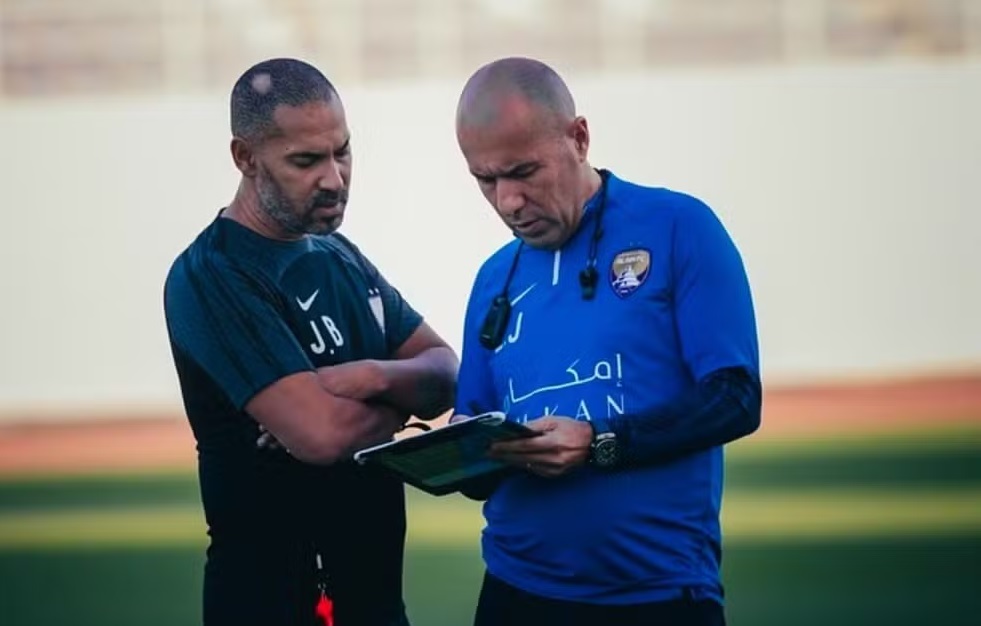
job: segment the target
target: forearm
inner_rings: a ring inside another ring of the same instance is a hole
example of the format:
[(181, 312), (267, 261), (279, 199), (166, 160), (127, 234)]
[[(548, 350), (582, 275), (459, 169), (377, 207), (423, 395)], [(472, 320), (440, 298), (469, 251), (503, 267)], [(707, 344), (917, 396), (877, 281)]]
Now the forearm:
[(363, 403), (361, 410), (341, 416), (331, 422), (331, 427), (335, 433), (334, 437), (338, 445), (337, 460), (344, 460), (352, 457), (357, 450), (388, 441), (400, 430), (408, 417), (407, 414), (393, 407), (378, 403)]
[(754, 432), (760, 425), (762, 396), (761, 384), (758, 378), (741, 368), (730, 368), (714, 372), (705, 377), (694, 390), (673, 402), (648, 412), (610, 419), (610, 426), (617, 435), (623, 465), (632, 466), (655, 464), (730, 442)]
[(288, 437), (280, 439), (294, 457), (308, 463), (327, 465), (347, 460), (359, 449), (390, 440), (406, 421), (407, 415), (390, 406), (344, 398), (334, 397), (327, 412), (308, 411), (308, 418), (302, 421), (302, 430), (290, 432)]
[(411, 358), (377, 362), (383, 370), (384, 388), (376, 398), (421, 419), (431, 419), (441, 415), (453, 407), (455, 392), (455, 383), (458, 365), (457, 359), (451, 348), (435, 347), (424, 351)]

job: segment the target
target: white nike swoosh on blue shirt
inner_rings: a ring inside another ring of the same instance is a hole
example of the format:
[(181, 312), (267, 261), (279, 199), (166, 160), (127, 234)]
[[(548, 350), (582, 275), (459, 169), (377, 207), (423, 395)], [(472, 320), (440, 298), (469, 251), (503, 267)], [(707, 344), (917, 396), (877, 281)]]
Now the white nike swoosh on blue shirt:
[(526, 289), (513, 299), (511, 301), (511, 306), (515, 305), (522, 299), (533, 289), (537, 286), (537, 282)]

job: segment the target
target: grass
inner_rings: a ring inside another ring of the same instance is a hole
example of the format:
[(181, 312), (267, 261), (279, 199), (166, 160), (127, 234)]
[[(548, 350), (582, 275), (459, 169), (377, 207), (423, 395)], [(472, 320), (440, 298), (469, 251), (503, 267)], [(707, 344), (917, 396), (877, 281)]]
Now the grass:
[[(729, 597), (730, 626), (912, 625), (965, 623), (974, 612), (981, 555), (981, 437), (918, 434), (916, 439), (823, 440), (737, 445), (729, 455), (724, 520), (726, 534), (724, 577)], [(196, 480), (184, 472), (157, 475), (60, 477), (0, 481), (0, 621), (4, 626), (113, 625), (169, 626), (198, 624), (204, 537)], [(434, 499), (410, 489), (405, 594), (414, 626), (465, 626), (469, 624), (482, 572), (477, 546), (481, 522), (478, 504), (453, 496)]]
[[(871, 537), (939, 533), (964, 533), (981, 527), (981, 486), (977, 487), (898, 490), (854, 489), (824, 489), (805, 492), (734, 493), (726, 499), (723, 516), (727, 539), (735, 543), (827, 539), (843, 537)], [(10, 511), (0, 517), (0, 549), (38, 548), (79, 549), (161, 546), (205, 547), (205, 528), (200, 508), (188, 504), (152, 506), (146, 504), (135, 507), (115, 506), (58, 511), (53, 509)], [(474, 548), (482, 523), (478, 505), (459, 498), (430, 501), (426, 495), (410, 493), (409, 541), (418, 546)]]
[[(976, 610), (977, 563), (981, 560), (981, 539), (976, 535), (853, 541), (845, 539), (808, 544), (793, 542), (734, 545), (726, 551), (724, 573), (729, 598), (729, 623), (733, 626), (813, 626), (960, 624)], [(197, 624), (202, 556), (197, 548), (148, 547), (64, 552), (59, 550), (7, 550), (0, 552), (0, 615), (8, 626), (59, 626), (69, 623), (80, 626), (172, 626)], [(478, 555), (471, 549), (410, 546), (407, 554), (405, 590), (411, 616), (416, 626), (466, 626), (470, 618), (482, 572)]]

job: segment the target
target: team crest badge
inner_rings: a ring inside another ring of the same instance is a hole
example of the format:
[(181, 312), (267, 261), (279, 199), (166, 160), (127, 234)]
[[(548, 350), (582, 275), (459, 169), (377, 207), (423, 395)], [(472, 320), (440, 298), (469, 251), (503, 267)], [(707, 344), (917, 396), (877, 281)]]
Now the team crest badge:
[(624, 251), (619, 253), (615, 256), (610, 269), (610, 280), (612, 288), (619, 297), (623, 298), (628, 296), (638, 289), (647, 278), (650, 272), (650, 254), (648, 250), (638, 248)]

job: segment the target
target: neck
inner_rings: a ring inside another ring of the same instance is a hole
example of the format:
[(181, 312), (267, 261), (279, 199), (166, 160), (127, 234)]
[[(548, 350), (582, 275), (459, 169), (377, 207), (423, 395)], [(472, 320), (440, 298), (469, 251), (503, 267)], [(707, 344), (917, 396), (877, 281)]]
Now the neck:
[(584, 175), (581, 181), (578, 197), (578, 211), (574, 217), (574, 222), (563, 238), (546, 249), (555, 250), (561, 248), (578, 230), (581, 224), (585, 211), (586, 206), (590, 199), (598, 192), (602, 185), (603, 181), (601, 175), (587, 163), (584, 166)]
[(230, 219), (267, 238), (282, 241), (291, 241), (300, 239), (303, 235), (295, 235), (291, 233), (286, 233), (261, 207), (255, 187), (248, 180), (243, 178), (232, 201), (222, 213), (222, 217)]
[(586, 162), (583, 167), (585, 169), (578, 200), (579, 211), (576, 220), (573, 231), (577, 230), (585, 212), (586, 205), (593, 196), (598, 192), (602, 185), (602, 178), (598, 172)]
[(587, 163), (583, 165), (587, 171), (583, 181), (583, 187), (580, 199), (580, 207), (584, 210), (587, 203), (598, 191), (602, 185), (602, 178), (598, 171)]

